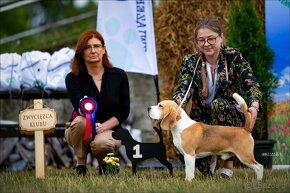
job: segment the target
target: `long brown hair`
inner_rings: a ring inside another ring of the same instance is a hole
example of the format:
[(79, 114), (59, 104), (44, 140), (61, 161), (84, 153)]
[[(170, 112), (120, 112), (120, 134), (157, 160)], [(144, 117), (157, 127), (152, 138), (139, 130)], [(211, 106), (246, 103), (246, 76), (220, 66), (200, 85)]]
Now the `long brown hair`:
[[(76, 46), (75, 50), (75, 54), (72, 61), (71, 65), (72, 73), (77, 76), (82, 73), (87, 72), (83, 56), (83, 52), (88, 40), (92, 38), (96, 38), (102, 42), (100, 43), (104, 46), (105, 46), (105, 42), (101, 34), (94, 29), (87, 31), (82, 34), (81, 35), (78, 40)], [(107, 50), (105, 50), (105, 54), (104, 54), (102, 59), (102, 63), (105, 68), (112, 68), (113, 66), (109, 60), (107, 52)]]
[[(196, 42), (197, 42), (197, 39), (198, 31), (203, 28), (207, 28), (215, 32), (219, 35), (223, 34), (222, 33), (222, 26), (218, 19), (211, 17), (206, 17), (206, 18), (199, 20), (196, 25), (194, 33), (194, 37)], [(205, 70), (205, 62), (202, 53), (201, 54), (199, 50), (198, 59), (202, 58), (202, 66), (201, 70), (202, 84), (202, 95), (205, 99), (207, 98), (209, 93), (208, 88), (206, 75)], [(197, 63), (196, 65), (198, 65)]]

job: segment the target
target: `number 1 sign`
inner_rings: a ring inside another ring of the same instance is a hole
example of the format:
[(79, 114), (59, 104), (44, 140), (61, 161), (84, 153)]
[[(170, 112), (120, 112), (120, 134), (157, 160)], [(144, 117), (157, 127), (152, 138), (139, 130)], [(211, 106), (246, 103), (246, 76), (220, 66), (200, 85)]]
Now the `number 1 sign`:
[(163, 142), (162, 133), (156, 128), (154, 128), (155, 130), (158, 134), (160, 138), (160, 142), (158, 143), (141, 143), (133, 139), (130, 133), (127, 129), (120, 129), (112, 133), (113, 138), (122, 141), (122, 145), (124, 145), (126, 149), (126, 153), (129, 159), (131, 160), (132, 164), (132, 170), (133, 174), (136, 174), (137, 164), (140, 162), (150, 158), (155, 158), (159, 160), (159, 162), (166, 166), (169, 170), (171, 176), (173, 173), (173, 169), (172, 165), (166, 158), (166, 151), (165, 146)]

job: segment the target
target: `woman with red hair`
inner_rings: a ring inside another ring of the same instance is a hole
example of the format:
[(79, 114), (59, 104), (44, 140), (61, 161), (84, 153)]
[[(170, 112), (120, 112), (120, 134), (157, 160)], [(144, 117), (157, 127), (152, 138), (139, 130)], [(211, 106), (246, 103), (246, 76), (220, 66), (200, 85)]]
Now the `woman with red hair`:
[[(126, 73), (121, 69), (114, 67), (109, 60), (104, 40), (101, 34), (94, 30), (89, 30), (80, 36), (77, 43), (74, 57), (71, 66), (71, 71), (66, 77), (65, 81), (68, 95), (73, 106), (78, 115), (72, 121), (70, 125), (65, 132), (65, 137), (67, 141), (73, 148), (76, 155), (77, 161), (75, 169), (77, 174), (81, 175), (85, 175), (87, 170), (86, 163), (88, 153), (92, 153), (93, 156), (96, 157), (99, 163), (99, 174), (106, 173), (105, 165), (103, 158), (109, 153), (115, 153), (119, 149), (121, 145), (120, 141), (112, 138), (112, 133), (113, 131), (121, 128), (121, 124), (126, 120), (129, 114), (130, 106), (129, 85)], [(85, 97), (92, 97), (97, 103), (97, 110), (95, 114), (96, 137), (92, 141), (92, 134), (86, 139), (84, 139), (86, 128), (86, 118), (79, 108), (79, 102)]]

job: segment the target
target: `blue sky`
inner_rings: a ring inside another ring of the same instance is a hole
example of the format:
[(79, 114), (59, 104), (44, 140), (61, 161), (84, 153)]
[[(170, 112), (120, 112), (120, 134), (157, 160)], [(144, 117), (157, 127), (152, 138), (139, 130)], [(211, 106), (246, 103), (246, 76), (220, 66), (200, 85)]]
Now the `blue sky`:
[(277, 0), (266, 0), (265, 3), (266, 10), (265, 11), (265, 20), (266, 24), (265, 25), (267, 41), (268, 45), (272, 48), (275, 53), (274, 64), (272, 69), (274, 73), (279, 79), (279, 88), (275, 89), (274, 100), (277, 101), (281, 101), (290, 100), (290, 40), (290, 32), (289, 27), (290, 23), (289, 19), (290, 17), (289, 10), (290, 12), (290, 7), (288, 7)]

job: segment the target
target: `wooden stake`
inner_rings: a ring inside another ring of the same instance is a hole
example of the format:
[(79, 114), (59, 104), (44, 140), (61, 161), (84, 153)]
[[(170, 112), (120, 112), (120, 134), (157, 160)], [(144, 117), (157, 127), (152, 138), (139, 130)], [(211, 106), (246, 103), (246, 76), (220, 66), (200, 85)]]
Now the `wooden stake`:
[[(36, 131), (34, 132), (35, 144), (35, 174), (36, 178), (45, 178), (45, 152), (44, 135), (44, 131), (42, 130), (38, 131)], [(43, 105), (43, 101), (38, 99), (39, 100), (34, 100), (34, 109), (42, 109)]]
[(56, 112), (52, 109), (47, 108), (43, 108), (43, 101), (40, 99), (34, 99), (34, 109), (26, 109), (20, 112), (19, 117), (19, 124), (20, 132), (24, 134), (30, 135), (34, 135), (35, 147), (35, 174), (36, 178), (44, 178), (45, 176), (46, 163), (45, 158), (45, 134), (53, 133), (55, 128), (56, 122)]

